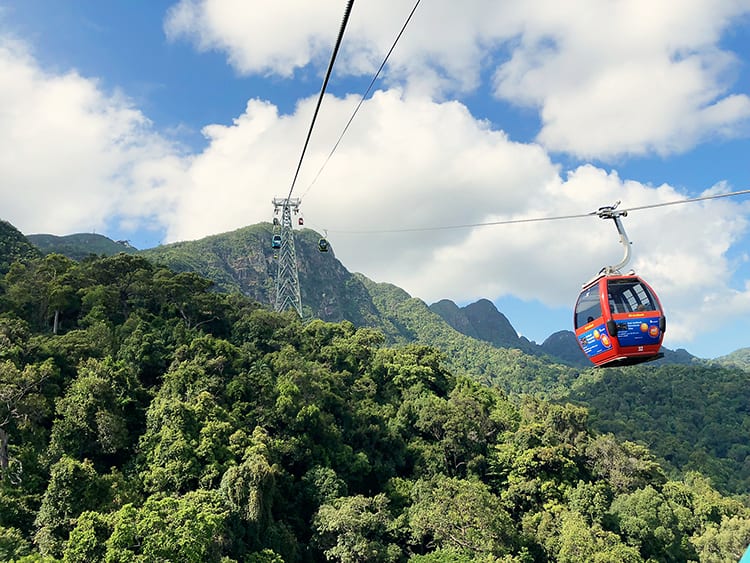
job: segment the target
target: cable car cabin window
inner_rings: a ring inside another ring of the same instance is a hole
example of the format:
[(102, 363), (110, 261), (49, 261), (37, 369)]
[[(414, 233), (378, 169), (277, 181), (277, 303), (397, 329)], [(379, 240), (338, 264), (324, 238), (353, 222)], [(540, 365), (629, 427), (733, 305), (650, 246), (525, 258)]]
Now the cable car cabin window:
[(613, 313), (627, 313), (641, 311), (654, 311), (658, 310), (655, 299), (651, 292), (637, 279), (622, 279), (618, 280), (608, 280), (608, 290), (610, 307)]
[(583, 291), (579, 297), (576, 305), (575, 314), (575, 327), (576, 329), (602, 316), (601, 306), (599, 298), (599, 288), (597, 283), (591, 287)]

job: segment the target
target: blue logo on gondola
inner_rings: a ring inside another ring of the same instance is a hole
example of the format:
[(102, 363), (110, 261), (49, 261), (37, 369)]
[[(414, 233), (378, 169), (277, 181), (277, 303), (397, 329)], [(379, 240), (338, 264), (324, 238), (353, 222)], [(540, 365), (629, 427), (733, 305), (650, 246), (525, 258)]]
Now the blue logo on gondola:
[(611, 349), (612, 345), (611, 339), (607, 332), (604, 324), (602, 324), (595, 326), (581, 335), (579, 338), (581, 346), (585, 354), (590, 357), (600, 354)]

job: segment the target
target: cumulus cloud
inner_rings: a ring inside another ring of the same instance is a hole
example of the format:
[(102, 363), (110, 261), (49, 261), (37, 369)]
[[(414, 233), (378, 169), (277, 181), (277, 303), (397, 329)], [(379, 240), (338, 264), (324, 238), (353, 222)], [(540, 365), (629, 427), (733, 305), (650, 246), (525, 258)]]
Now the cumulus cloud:
[[(379, 91), (364, 103), (333, 158), (313, 182), (360, 98), (326, 95), (296, 188), (308, 226), (328, 233), (337, 257), (351, 270), (397, 285), (428, 302), (446, 297), (460, 302), (511, 295), (553, 306), (572, 306), (582, 283), (623, 255), (613, 223), (592, 217), (500, 226), (449, 228), (498, 221), (581, 214), (621, 199), (624, 208), (672, 201), (686, 196), (676, 186), (650, 186), (619, 177), (618, 172), (584, 164), (566, 172), (550, 157), (550, 150), (605, 157), (654, 151), (663, 154), (686, 149), (712, 132), (731, 136), (747, 114), (747, 95), (730, 92), (733, 57), (716, 46), (730, 19), (748, 9), (747, 2), (687, 2), (679, 11), (633, 2), (606, 3), (617, 18), (591, 0), (551, 1), (457, 3), (439, 0), (420, 7)], [(60, 234), (97, 229), (114, 220), (126, 228), (164, 227), (167, 242), (198, 238), (271, 219), (271, 197), (287, 195), (316, 99), (301, 99), (291, 113), (281, 113), (272, 100), (253, 98), (230, 125), (206, 124), (206, 147), (195, 154), (181, 154), (153, 130), (149, 121), (125, 96), (103, 92), (96, 82), (73, 72), (54, 74), (44, 71), (22, 47), (6, 42), (0, 48), (0, 164), (2, 212), (24, 232), (52, 231)], [(686, 342), (705, 328), (700, 324), (707, 315), (716, 323), (750, 314), (750, 287), (730, 284), (735, 266), (729, 256), (747, 232), (747, 208), (729, 199), (632, 212), (624, 221), (634, 250), (632, 266), (657, 289), (669, 316), (668, 342)], [(273, 3), (259, 3), (250, 11), (245, 2), (182, 0), (171, 9), (164, 26), (171, 38), (192, 40), (201, 49), (223, 50), (238, 72), (290, 76), (328, 57), (342, 7), (339, 3), (286, 2), (284, 12)], [(408, 12), (396, 0), (356, 5), (338, 72), (367, 75), (374, 71)], [(474, 117), (465, 104), (447, 95), (476, 89), (484, 71), (493, 70), (498, 97), (539, 111), (542, 126), (536, 143), (517, 143), (496, 124)]]
[[(438, 0), (420, 6), (388, 64), (384, 83), (439, 100), (451, 94), (471, 92), (481, 84), (482, 70), (494, 73), (494, 88), (498, 98), (539, 111), (542, 125), (537, 138), (548, 150), (610, 161), (623, 155), (668, 154), (684, 152), (709, 137), (745, 134), (750, 117), (750, 96), (731, 90), (737, 57), (719, 46), (722, 35), (736, 19), (750, 13), (748, 0), (700, 0), (655, 3), (638, 0), (573, 0), (563, 3), (544, 0), (481, 1), (467, 4)], [(170, 12), (165, 24), (169, 37), (193, 40), (200, 48), (225, 51), (231, 64), (241, 73), (274, 73), (288, 77), (315, 58), (328, 58), (343, 7), (335, 2), (256, 3), (250, 11), (245, 2), (218, 0), (181, 0)], [(370, 76), (379, 65), (409, 12), (396, 0), (355, 5), (336, 72)]]
[(546, 2), (533, 2), (513, 5), (524, 13), (520, 18), (528, 25), (510, 59), (498, 68), (495, 78), (497, 94), (516, 103), (539, 108), (543, 126), (537, 138), (550, 150), (603, 159), (654, 152), (663, 155), (687, 150), (708, 136), (737, 134), (750, 117), (750, 99), (747, 95), (730, 93), (732, 70), (738, 62), (734, 54), (719, 49), (721, 35), (733, 18), (749, 12), (750, 2), (694, 2), (683, 3), (604, 2), (581, 0), (565, 4), (565, 10), (541, 11)]
[(199, 0), (183, 0), (169, 9), (165, 22), (166, 35), (173, 39), (185, 37), (193, 41), (200, 50), (222, 50), (228, 54), (230, 63), (241, 73), (273, 73), (288, 77), (297, 69), (330, 52), (330, 43), (324, 40), (330, 37), (331, 22), (341, 18), (341, 7), (335, 2), (311, 3), (305, 0), (294, 0), (283, 2), (259, 2), (249, 8), (248, 2), (241, 0), (223, 0), (219, 2)]
[(60, 234), (101, 229), (116, 216), (134, 228), (156, 207), (169, 208), (171, 195), (165, 187), (182, 166), (179, 160), (171, 156), (173, 148), (151, 131), (149, 121), (121, 95), (103, 93), (94, 80), (87, 79), (72, 71), (61, 75), (50, 74), (41, 69), (22, 43), (2, 38), (0, 45), (0, 169), (3, 215), (25, 233), (48, 232)]
[[(552, 306), (572, 305), (582, 284), (607, 265), (618, 264), (624, 253), (613, 221), (591, 217), (495, 226), (452, 228), (483, 223), (585, 214), (621, 199), (623, 209), (683, 200), (687, 196), (668, 184), (655, 187), (620, 178), (616, 172), (585, 164), (564, 174), (539, 145), (512, 142), (504, 133), (477, 119), (459, 102), (437, 102), (391, 90), (377, 92), (363, 107), (336, 153), (313, 184), (313, 180), (359, 99), (327, 96), (323, 105), (326, 117), (312, 139), (294, 195), (302, 197), (306, 224), (320, 232), (327, 231), (337, 257), (351, 270), (361, 272), (374, 280), (394, 283), (428, 302), (447, 297), (459, 302), (512, 295)], [(669, 339), (685, 343), (701, 331), (703, 319), (747, 315), (750, 293), (730, 287), (733, 266), (726, 254), (747, 232), (746, 209), (727, 199), (633, 211), (623, 221), (632, 242), (633, 258), (630, 265), (656, 288), (670, 316)], [(196, 238), (272, 218), (271, 195), (285, 196), (290, 186), (292, 165), (298, 157), (296, 143), (291, 148), (286, 138), (303, 139), (315, 99), (302, 100), (293, 115), (281, 115), (271, 103), (251, 99), (244, 114), (231, 125), (206, 127), (209, 145), (189, 166), (185, 187), (169, 228), (173, 240)], [(717, 310), (714, 303), (731, 301), (735, 307)], [(729, 188), (718, 185), (711, 194)]]

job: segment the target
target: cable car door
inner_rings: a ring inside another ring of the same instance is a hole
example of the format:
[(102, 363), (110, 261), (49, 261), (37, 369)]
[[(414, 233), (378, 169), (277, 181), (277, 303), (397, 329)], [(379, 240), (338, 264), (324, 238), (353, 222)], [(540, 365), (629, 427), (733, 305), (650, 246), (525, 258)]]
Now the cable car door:
[(574, 324), (576, 337), (582, 350), (591, 361), (597, 365), (604, 363), (617, 355), (616, 344), (607, 328), (607, 320), (602, 312), (601, 283), (601, 278), (594, 283), (584, 288), (579, 296), (574, 313)]

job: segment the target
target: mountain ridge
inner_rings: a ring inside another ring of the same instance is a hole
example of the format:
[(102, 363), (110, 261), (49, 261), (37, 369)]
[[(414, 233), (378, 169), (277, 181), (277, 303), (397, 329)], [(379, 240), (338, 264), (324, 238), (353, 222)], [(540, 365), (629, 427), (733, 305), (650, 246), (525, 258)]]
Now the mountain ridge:
[(44, 254), (55, 253), (62, 254), (75, 260), (81, 260), (90, 255), (98, 255), (110, 256), (120, 252), (135, 253), (139, 251), (126, 240), (115, 241), (103, 235), (94, 233), (78, 233), (69, 235), (60, 236), (49, 234), (34, 234), (26, 235), (26, 239)]
[[(81, 234), (58, 237), (51, 235), (29, 235), (30, 243), (41, 242), (43, 253), (56, 252), (78, 260), (93, 253), (108, 255), (119, 251), (138, 254), (179, 271), (193, 271), (211, 279), (221, 291), (237, 291), (268, 305), (273, 304), (275, 267), (274, 253), (269, 243), (273, 228), (270, 223), (261, 223), (195, 240), (172, 243), (138, 251), (126, 241), (113, 241), (102, 235)], [(294, 230), (304, 315), (332, 322), (348, 320), (359, 326), (378, 327), (391, 342), (408, 341), (407, 335), (391, 321), (383, 321), (361, 281), (363, 276), (351, 273), (335, 256), (333, 247), (328, 253), (321, 253), (316, 249), (320, 234), (308, 228)], [(540, 345), (519, 335), (505, 316), (489, 299), (483, 298), (461, 308), (449, 299), (442, 299), (428, 306), (444, 322), (463, 335), (501, 347), (517, 349), (529, 355), (550, 357), (563, 364), (579, 368), (590, 367), (590, 363), (580, 349), (572, 331), (562, 330), (551, 334)], [(657, 363), (690, 364), (701, 360), (683, 349), (674, 351), (664, 348), (664, 358)], [(112, 244), (102, 244), (104, 238)]]

